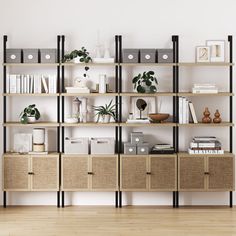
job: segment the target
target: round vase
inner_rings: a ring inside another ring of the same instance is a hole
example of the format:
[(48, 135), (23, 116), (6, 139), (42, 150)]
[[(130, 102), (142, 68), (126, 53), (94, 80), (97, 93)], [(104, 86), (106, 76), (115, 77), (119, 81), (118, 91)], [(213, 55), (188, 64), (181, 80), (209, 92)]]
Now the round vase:
[(27, 119), (28, 123), (35, 123), (36, 122), (36, 118), (31, 116), (28, 116)]

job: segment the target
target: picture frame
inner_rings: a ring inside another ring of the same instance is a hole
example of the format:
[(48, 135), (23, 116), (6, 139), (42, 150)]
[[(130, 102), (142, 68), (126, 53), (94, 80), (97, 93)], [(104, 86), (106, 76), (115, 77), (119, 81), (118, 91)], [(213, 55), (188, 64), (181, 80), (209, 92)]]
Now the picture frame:
[(146, 108), (142, 113), (142, 118), (147, 120), (149, 112), (150, 113), (156, 113), (156, 106), (157, 102), (156, 101), (156, 97), (154, 96), (145, 97), (139, 96), (141, 97), (136, 96), (138, 97), (131, 97), (130, 100), (130, 113), (133, 113), (133, 119), (139, 119), (140, 117), (140, 110), (137, 108), (136, 103), (138, 99), (142, 99), (147, 103), (147, 107)]
[(199, 63), (205, 63), (210, 62), (210, 47), (208, 46), (197, 46), (196, 49), (196, 62)]
[(225, 62), (225, 41), (223, 40), (207, 40), (206, 43), (207, 46), (210, 47), (210, 61), (213, 62)]

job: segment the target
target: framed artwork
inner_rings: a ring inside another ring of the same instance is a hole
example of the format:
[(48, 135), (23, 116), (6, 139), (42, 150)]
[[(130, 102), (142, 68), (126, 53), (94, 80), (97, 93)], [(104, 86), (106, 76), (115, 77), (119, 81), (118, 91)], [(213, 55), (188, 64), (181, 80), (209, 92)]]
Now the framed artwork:
[(213, 62), (224, 62), (225, 60), (225, 41), (223, 40), (207, 40), (206, 43), (207, 46), (210, 47), (210, 61)]
[(141, 112), (141, 118), (146, 119), (148, 118), (148, 114), (151, 113), (156, 113), (156, 97), (154, 96), (150, 96), (152, 97), (131, 97), (130, 100), (130, 113), (133, 113), (133, 119), (140, 119), (140, 110), (137, 105), (138, 100), (144, 104), (146, 103), (145, 109)]
[(196, 62), (210, 62), (210, 47), (208, 46), (197, 46), (196, 49)]

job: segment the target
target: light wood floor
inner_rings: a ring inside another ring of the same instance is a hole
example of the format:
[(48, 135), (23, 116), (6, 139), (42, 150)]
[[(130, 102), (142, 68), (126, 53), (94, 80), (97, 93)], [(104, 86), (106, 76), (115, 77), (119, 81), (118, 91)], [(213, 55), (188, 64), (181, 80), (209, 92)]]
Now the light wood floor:
[(49, 207), (39, 206), (37, 207), (9, 207), (5, 209), (0, 208), (0, 236), (13, 236), (18, 235), (23, 236), (46, 236), (50, 235), (61, 236), (81, 235), (90, 236), (119, 236), (123, 235), (128, 236), (150, 236), (154, 235), (167, 236), (171, 235), (182, 236), (196, 235), (201, 236), (205, 235), (210, 236), (215, 236), (236, 235), (236, 207), (232, 209), (225, 207), (198, 207), (173, 209), (169, 207), (124, 207), (121, 209), (116, 209), (112, 207), (83, 206), (79, 207), (74, 206), (61, 209), (51, 206)]

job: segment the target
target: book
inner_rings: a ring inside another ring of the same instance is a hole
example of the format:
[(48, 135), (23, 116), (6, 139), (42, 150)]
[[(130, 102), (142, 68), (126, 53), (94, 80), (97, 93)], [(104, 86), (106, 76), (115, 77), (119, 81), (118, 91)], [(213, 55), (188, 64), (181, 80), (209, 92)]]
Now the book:
[(139, 119), (131, 120), (129, 119), (125, 122), (128, 123), (136, 123), (147, 124), (151, 122), (147, 119), (142, 119), (144, 120), (141, 119), (137, 120)]
[(21, 76), (20, 75), (16, 75), (16, 93), (21, 93)]
[(193, 139), (193, 140), (198, 141), (207, 141), (211, 140), (215, 141), (218, 139), (214, 136), (195, 136)]
[(179, 97), (179, 123), (182, 124), (183, 124), (183, 114), (182, 116), (183, 110), (183, 97)]
[(6, 77), (6, 93), (10, 93), (10, 74), (7, 74)]
[(11, 76), (10, 74), (10, 93), (16, 93), (17, 92), (17, 88), (16, 75), (12, 74)]
[(34, 79), (33, 75), (30, 75), (30, 93), (33, 93), (34, 83)]
[(157, 144), (152, 147), (155, 149), (168, 149), (173, 147), (169, 144), (163, 144), (165, 143), (161, 144)]
[(47, 83), (47, 79), (43, 74), (42, 76), (41, 79), (42, 77), (42, 82), (45, 94), (46, 93), (48, 93), (49, 92)]
[(186, 122), (188, 125), (189, 121), (189, 102), (190, 101), (186, 100), (186, 105), (185, 103), (186, 107)]
[(192, 119), (194, 123), (198, 123), (198, 122), (195, 111), (194, 107), (192, 102), (189, 102), (189, 108)]
[(193, 141), (190, 143), (190, 147), (193, 148), (208, 148), (206, 147), (212, 148), (217, 147), (221, 147), (221, 143), (217, 140), (218, 141)]
[(224, 154), (224, 150), (196, 150), (188, 149), (188, 153), (191, 154)]
[(218, 93), (218, 89), (212, 89), (214, 88), (210, 89), (197, 88), (193, 88), (192, 91), (192, 93), (200, 93), (198, 94), (210, 93), (215, 94), (213, 93)]
[(185, 124), (187, 123), (186, 116), (187, 111), (186, 106), (187, 100), (184, 96), (183, 98), (182, 111), (182, 123)]

